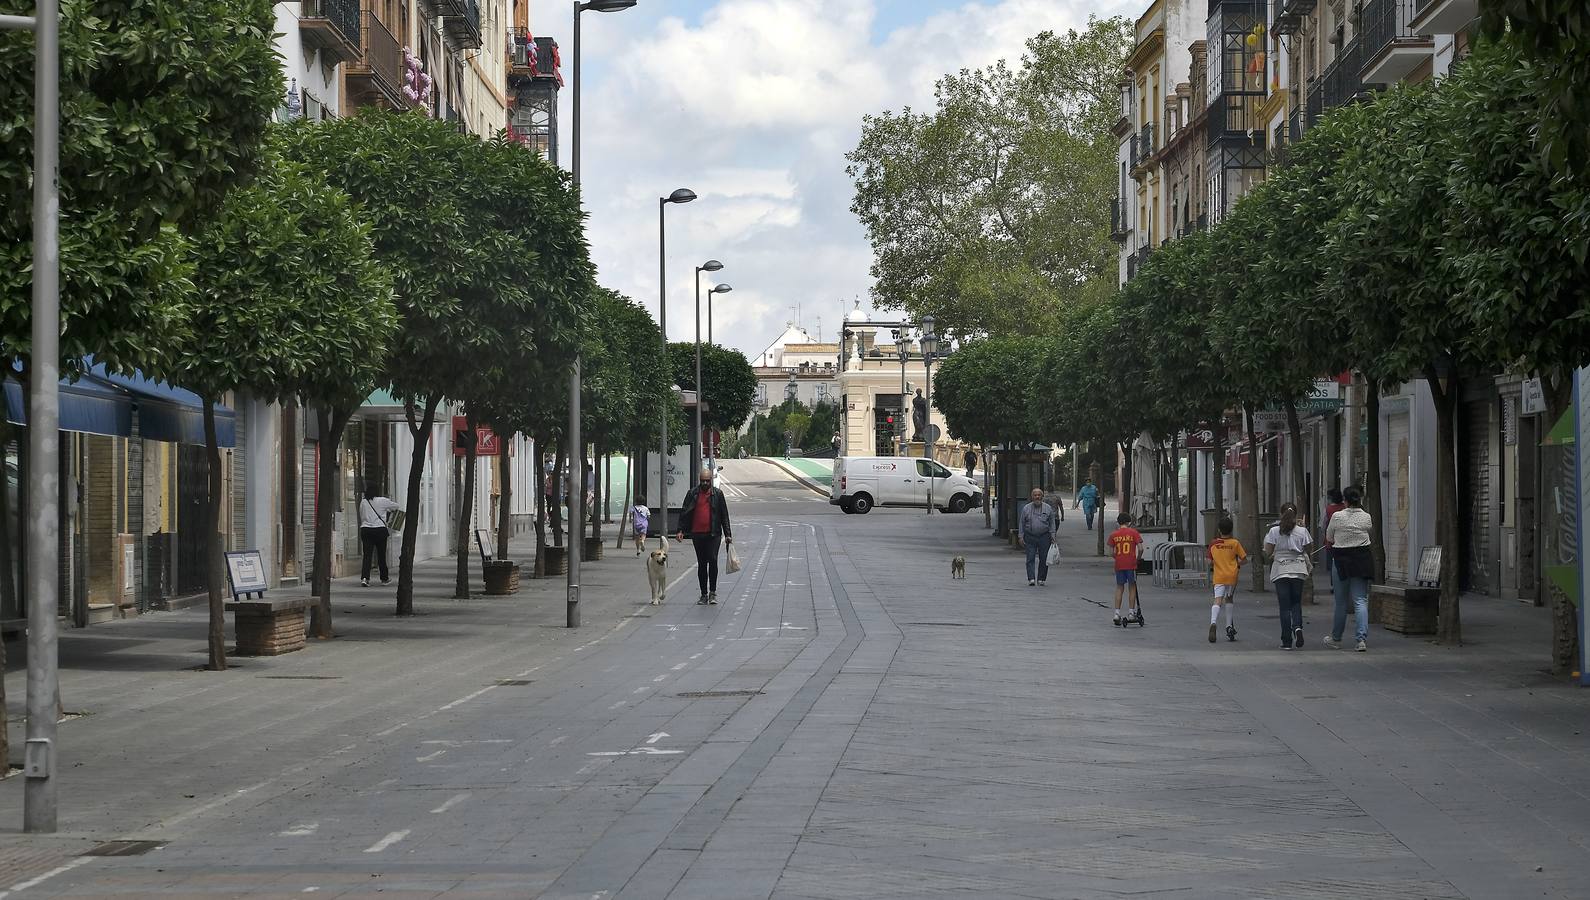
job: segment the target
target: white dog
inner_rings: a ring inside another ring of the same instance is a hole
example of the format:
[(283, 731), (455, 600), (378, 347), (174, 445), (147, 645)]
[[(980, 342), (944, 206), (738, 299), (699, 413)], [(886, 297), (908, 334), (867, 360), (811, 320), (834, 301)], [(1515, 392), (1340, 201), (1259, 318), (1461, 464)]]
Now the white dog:
[(646, 563), (651, 595), (651, 605), (661, 605), (664, 600), (664, 593), (666, 585), (666, 574), (667, 552), (665, 548), (660, 548), (650, 552)]

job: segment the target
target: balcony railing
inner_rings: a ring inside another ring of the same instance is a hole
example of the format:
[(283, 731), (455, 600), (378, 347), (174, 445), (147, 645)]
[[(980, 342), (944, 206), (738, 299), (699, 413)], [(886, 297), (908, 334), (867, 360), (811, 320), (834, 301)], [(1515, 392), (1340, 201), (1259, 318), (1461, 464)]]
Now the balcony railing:
[(1324, 108), (1323, 95), (1323, 79), (1316, 78), (1311, 84), (1308, 89), (1305, 108), (1304, 121), (1305, 130), (1314, 126), (1322, 114)]
[(356, 91), (362, 86), (366, 95), (374, 98), (387, 107), (401, 109), (410, 106), (402, 92), (403, 58), (399, 42), (371, 10), (365, 10), (361, 17), (360, 58), (348, 68), (348, 76)]
[(1356, 39), (1346, 45), (1341, 53), (1323, 72), (1323, 105), (1326, 110), (1351, 102), (1363, 92), (1361, 77), (1361, 55), (1362, 43)]
[(477, 49), (482, 46), (479, 0), (462, 0), (453, 5), (462, 8), (462, 14), (446, 15), (443, 19), (443, 29), (447, 40), (455, 47), (461, 49)]
[(1317, 0), (1275, 0), (1272, 6), (1274, 23), (1273, 28), (1276, 35), (1287, 35), (1296, 33), (1305, 17), (1315, 9)]
[(349, 61), (357, 58), (361, 46), (360, 5), (358, 0), (302, 0), (299, 23), (301, 33), (306, 44), (319, 48), (334, 57), (335, 61)]
[(1150, 162), (1155, 152), (1154, 135), (1154, 127), (1152, 122), (1143, 123), (1134, 140), (1136, 151), (1132, 163), (1134, 168)]
[(1401, 80), (1414, 70), (1424, 59), (1433, 55), (1434, 42), (1431, 38), (1414, 33), (1410, 24), (1416, 16), (1415, 0), (1370, 0), (1362, 14), (1363, 80), (1372, 83), (1390, 83)]
[(1139, 163), (1140, 151), (1139, 152), (1140, 135), (1134, 132), (1130, 138), (1129, 161), (1129, 168), (1136, 169)]
[(1111, 238), (1117, 242), (1124, 242), (1130, 231), (1125, 220), (1126, 209), (1121, 198), (1117, 197), (1111, 201)]
[(1126, 258), (1126, 276), (1128, 281), (1135, 277), (1137, 266), (1137, 254), (1134, 252)]

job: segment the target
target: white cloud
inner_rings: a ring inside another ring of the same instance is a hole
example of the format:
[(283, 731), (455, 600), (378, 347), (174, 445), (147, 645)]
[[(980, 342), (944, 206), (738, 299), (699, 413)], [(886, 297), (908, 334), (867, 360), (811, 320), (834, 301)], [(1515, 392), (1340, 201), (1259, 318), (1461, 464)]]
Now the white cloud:
[(863, 114), (905, 106), (930, 107), (934, 81), (945, 72), (1019, 59), (1025, 40), (1040, 31), (1081, 27), (1092, 10), (1119, 3), (1078, 0), (987, 0), (940, 11), (882, 35), (872, 34), (873, 0), (722, 0), (693, 22), (664, 14), (639, 15), (651, 3), (619, 16), (586, 16), (583, 175), (593, 251), (603, 283), (657, 307), (657, 197), (683, 185), (697, 191), (698, 202), (667, 208), (670, 336), (682, 340), (693, 334), (693, 266), (712, 256), (726, 263), (717, 279), (735, 286), (715, 304), (715, 338), (749, 353), (758, 352), (781, 331), (797, 305), (804, 325), (814, 330), (820, 315), (827, 337), (853, 297), (868, 295), (871, 251), (849, 207), (853, 192), (843, 154), (857, 143)]

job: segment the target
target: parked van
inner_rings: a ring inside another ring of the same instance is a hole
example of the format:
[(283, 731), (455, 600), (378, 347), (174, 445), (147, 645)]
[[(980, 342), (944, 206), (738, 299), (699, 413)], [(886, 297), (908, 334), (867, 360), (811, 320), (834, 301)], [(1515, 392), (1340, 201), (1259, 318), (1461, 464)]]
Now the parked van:
[(909, 457), (839, 457), (835, 461), (830, 492), (830, 504), (839, 506), (846, 514), (864, 514), (875, 506), (927, 508), (931, 491), (934, 507), (948, 512), (963, 513), (982, 503), (980, 489), (970, 478), (952, 471), (933, 460)]

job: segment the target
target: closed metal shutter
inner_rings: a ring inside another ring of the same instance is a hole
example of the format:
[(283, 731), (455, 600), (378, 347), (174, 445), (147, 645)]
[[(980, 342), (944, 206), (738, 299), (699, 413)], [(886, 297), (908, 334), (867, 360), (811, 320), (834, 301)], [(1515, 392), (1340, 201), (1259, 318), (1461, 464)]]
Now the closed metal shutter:
[(307, 562), (304, 569), (306, 579), (312, 577), (314, 561), (315, 531), (316, 485), (318, 477), (317, 456), (317, 444), (307, 443), (302, 446), (301, 454), (300, 505), (303, 544), (300, 559)]
[(1496, 589), (1495, 549), (1492, 536), (1493, 513), (1490, 446), (1492, 401), (1465, 404), (1465, 454), (1463, 475), (1464, 489), (1463, 521), (1466, 521), (1465, 552), (1466, 583), (1469, 590), (1492, 594)]
[(1391, 415), (1388, 420), (1388, 450), (1389, 476), (1385, 508), (1384, 538), (1386, 557), (1386, 576), (1388, 582), (1407, 582), (1409, 575), (1408, 530), (1410, 526), (1409, 478), (1410, 464), (1410, 416), (1406, 413)]

